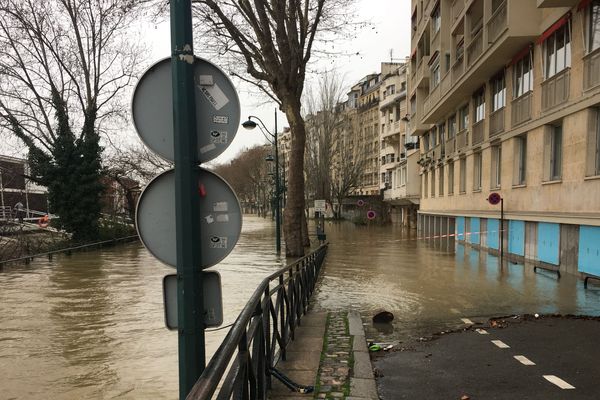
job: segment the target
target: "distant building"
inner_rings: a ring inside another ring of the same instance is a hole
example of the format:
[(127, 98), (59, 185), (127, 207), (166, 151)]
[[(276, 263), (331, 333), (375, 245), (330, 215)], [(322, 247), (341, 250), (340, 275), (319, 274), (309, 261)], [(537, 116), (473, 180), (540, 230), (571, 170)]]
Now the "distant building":
[(404, 63), (382, 63), (379, 108), (381, 121), (380, 138), (381, 145), (380, 150), (381, 163), (380, 172), (380, 187), (383, 191), (383, 200), (392, 206), (392, 219), (405, 225), (416, 228), (417, 214), (420, 198), (420, 181), (418, 161), (419, 157), (418, 141), (416, 137), (407, 134), (407, 73), (408, 65)]
[(121, 176), (117, 178), (109, 176), (103, 176), (100, 183), (104, 186), (104, 190), (101, 196), (101, 212), (106, 215), (113, 216), (129, 217), (134, 218), (137, 202), (141, 193), (141, 188), (138, 181), (127, 177)]
[[(418, 228), (426, 234), (457, 234), (457, 240), (495, 252), (499, 249), (499, 231), (503, 231), (505, 250), (512, 258), (531, 260), (539, 265), (575, 272), (600, 274), (597, 255), (600, 250), (600, 74), (600, 1), (596, 0), (453, 0), (412, 0), (412, 37), (411, 74), (409, 82), (410, 132), (420, 137), (422, 193)], [(503, 227), (499, 223), (499, 205), (491, 205), (487, 200), (491, 192), (498, 192), (503, 197), (507, 221)]]
[(48, 202), (47, 189), (36, 184), (26, 177), (29, 175), (29, 166), (26, 160), (7, 156), (0, 156), (0, 219), (6, 218), (12, 211), (15, 205), (20, 202), (25, 207), (26, 217), (36, 217), (29, 210), (36, 211), (40, 214), (48, 212)]

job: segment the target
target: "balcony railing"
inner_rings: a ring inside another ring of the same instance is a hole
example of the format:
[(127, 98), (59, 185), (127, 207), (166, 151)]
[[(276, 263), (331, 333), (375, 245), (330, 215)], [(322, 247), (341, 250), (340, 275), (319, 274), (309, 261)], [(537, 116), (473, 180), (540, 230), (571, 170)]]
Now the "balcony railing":
[(438, 144), (433, 150), (433, 152), (432, 157), (434, 162), (436, 162), (442, 158), (442, 154), (443, 146)]
[(483, 142), (484, 136), (484, 120), (481, 120), (473, 124), (473, 130), (472, 145), (476, 145), (482, 142)]
[(468, 139), (468, 132), (466, 129), (459, 132), (456, 137), (456, 151), (460, 151), (465, 149), (467, 147)]
[(505, 108), (503, 107), (495, 111), (490, 114), (490, 137), (498, 134), (504, 131)]
[(488, 23), (488, 41), (491, 43), (495, 42), (498, 38), (507, 28), (507, 11), (506, 0), (496, 9)]
[(532, 92), (530, 91), (513, 100), (511, 104), (511, 118), (512, 126), (515, 126), (528, 120), (531, 118), (531, 102)]
[(590, 89), (600, 85), (600, 47), (584, 57), (584, 90)]
[(456, 60), (452, 67), (452, 84), (456, 83), (460, 78), (463, 74), (464, 70), (464, 57), (462, 56)]
[(429, 74), (430, 70), (428, 64), (429, 60), (429, 56), (423, 56), (419, 62), (419, 63), (417, 67), (417, 71), (415, 81), (415, 86), (419, 86), (421, 82), (424, 78), (429, 78)]
[(448, 157), (450, 157), (455, 153), (456, 149), (456, 140), (453, 136), (452, 138), (448, 139), (445, 144), (445, 155)]
[(542, 83), (542, 110), (545, 111), (550, 109), (567, 101), (569, 97), (570, 83), (570, 69), (568, 67)]
[(439, 84), (434, 88), (432, 89), (428, 97), (425, 99), (423, 107), (423, 111), (424, 115), (426, 115), (432, 107), (436, 105), (439, 100), (441, 95), (440, 92), (440, 86)]
[(453, 23), (455, 21), (456, 21), (464, 8), (465, 2), (464, 0), (455, 0), (452, 5), (451, 14)]
[(467, 55), (467, 64), (470, 68), (474, 63), (481, 55), (483, 51), (483, 29), (481, 29), (472, 39), (468, 46), (466, 51)]

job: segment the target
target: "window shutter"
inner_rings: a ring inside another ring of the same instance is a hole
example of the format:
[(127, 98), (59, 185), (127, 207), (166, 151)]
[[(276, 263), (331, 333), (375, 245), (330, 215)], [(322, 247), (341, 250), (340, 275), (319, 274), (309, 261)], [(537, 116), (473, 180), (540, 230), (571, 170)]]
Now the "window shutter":
[(586, 176), (592, 176), (596, 174), (596, 164), (598, 148), (597, 138), (598, 136), (597, 132), (599, 127), (598, 122), (599, 115), (598, 109), (589, 109), (588, 113), (587, 130), (587, 137), (586, 162)]
[(548, 181), (550, 180), (553, 158), (552, 160), (551, 141), (551, 137), (553, 133), (552, 130), (553, 126), (546, 126), (544, 134), (544, 157), (543, 180)]
[(519, 179), (521, 166), (520, 165), (520, 154), (521, 140), (518, 136), (514, 138), (513, 163), (513, 185), (517, 185), (520, 184)]

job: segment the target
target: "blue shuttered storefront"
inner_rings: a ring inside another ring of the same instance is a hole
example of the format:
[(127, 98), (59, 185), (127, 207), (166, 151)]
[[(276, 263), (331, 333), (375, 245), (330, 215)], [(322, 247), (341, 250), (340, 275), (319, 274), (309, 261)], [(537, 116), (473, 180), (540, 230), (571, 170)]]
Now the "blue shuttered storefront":
[(593, 275), (600, 276), (600, 227), (584, 226), (580, 226), (579, 237), (578, 266), (578, 271)]
[(499, 250), (499, 219), (487, 219), (487, 247), (489, 248)]
[(537, 239), (538, 259), (540, 261), (555, 265), (559, 265), (560, 243), (560, 225), (553, 223), (546, 223), (540, 222), (538, 225), (538, 235)]
[(525, 256), (525, 221), (511, 220), (509, 221), (508, 244), (508, 251), (513, 254), (521, 256)]

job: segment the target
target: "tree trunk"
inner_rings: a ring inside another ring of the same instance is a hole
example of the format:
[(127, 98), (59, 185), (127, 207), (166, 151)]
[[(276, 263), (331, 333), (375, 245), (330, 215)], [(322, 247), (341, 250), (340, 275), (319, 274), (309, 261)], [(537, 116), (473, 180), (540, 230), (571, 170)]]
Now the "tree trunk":
[(310, 247), (311, 243), (310, 241), (307, 223), (306, 213), (302, 211), (302, 238), (304, 247)]
[(291, 129), (291, 142), (290, 163), (288, 189), (288, 198), (284, 214), (284, 232), (286, 248), (286, 255), (292, 257), (300, 257), (304, 255), (304, 242), (302, 232), (302, 224), (304, 208), (304, 152), (306, 137), (305, 124), (300, 112), (300, 105), (295, 106), (289, 102), (285, 104), (285, 113)]

